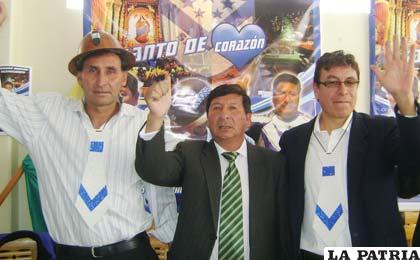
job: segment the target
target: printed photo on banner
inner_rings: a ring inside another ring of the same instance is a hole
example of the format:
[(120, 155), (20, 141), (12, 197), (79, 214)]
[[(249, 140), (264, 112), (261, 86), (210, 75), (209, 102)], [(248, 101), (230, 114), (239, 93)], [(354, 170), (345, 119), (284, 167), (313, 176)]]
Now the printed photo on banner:
[[(26, 95), (24, 96), (30, 95), (31, 91), (31, 70), (29, 67), (9, 65), (4, 66), (0, 66), (0, 83), (2, 88), (19, 95)], [(4, 133), (1, 130), (0, 128), (0, 133)]]
[[(413, 84), (413, 90), (415, 97), (419, 100), (419, 93), (420, 85), (418, 81), (420, 74), (420, 11), (418, 7), (418, 1), (409, 1), (397, 0), (393, 1), (385, 0), (372, 0), (373, 11), (371, 21), (371, 42), (370, 46), (371, 52), (371, 62), (383, 67), (383, 54), (385, 42), (392, 40), (394, 36), (400, 37), (405, 37), (410, 43), (415, 44), (416, 49), (415, 62), (416, 71)], [(371, 110), (372, 114), (377, 115), (395, 116), (394, 109), (396, 103), (392, 96), (383, 88), (372, 73), (371, 76)]]

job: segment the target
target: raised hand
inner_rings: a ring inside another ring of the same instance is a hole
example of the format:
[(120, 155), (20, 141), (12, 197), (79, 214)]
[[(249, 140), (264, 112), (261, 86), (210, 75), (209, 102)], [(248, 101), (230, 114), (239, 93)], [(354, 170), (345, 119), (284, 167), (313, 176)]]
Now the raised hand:
[(164, 117), (168, 111), (171, 104), (171, 84), (169, 76), (166, 76), (164, 80), (156, 82), (154, 82), (150, 88), (146, 97), (146, 101), (151, 114), (157, 117)]
[(167, 75), (164, 80), (157, 82), (153, 83), (150, 90), (145, 98), (147, 104), (150, 111), (148, 116), (146, 128), (146, 132), (158, 131), (163, 122), (163, 118), (167, 113), (170, 107), (171, 103), (171, 84), (170, 77)]
[(388, 40), (385, 46), (384, 63), (383, 71), (375, 65), (370, 66), (380, 83), (394, 98), (400, 110), (401, 114), (406, 115), (415, 115), (416, 113), (414, 103), (414, 95), (412, 89), (414, 74), (414, 58), (415, 50), (414, 45), (411, 46), (409, 53), (407, 43), (405, 39), (401, 39), (401, 45), (398, 37), (394, 37), (393, 48)]

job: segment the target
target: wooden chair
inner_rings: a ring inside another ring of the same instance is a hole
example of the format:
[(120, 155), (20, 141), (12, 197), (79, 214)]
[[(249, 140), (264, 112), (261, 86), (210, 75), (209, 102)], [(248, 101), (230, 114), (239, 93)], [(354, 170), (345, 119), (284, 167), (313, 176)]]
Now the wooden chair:
[(169, 249), (169, 245), (165, 243), (161, 242), (155, 238), (151, 236), (150, 237), (150, 242), (152, 247), (158, 256), (159, 260), (166, 260), (167, 258), (167, 253)]
[(9, 259), (30, 260), (36, 260), (37, 258), (37, 243), (33, 240), (29, 238), (22, 238), (20, 239), (14, 240), (4, 244), (4, 245), (0, 247), (0, 259)]
[(406, 212), (402, 212), (401, 215), (403, 220), (405, 233), (407, 241), (408, 246), (412, 246), (412, 241), (417, 221), (419, 214), (419, 212), (413, 211), (408, 211)]
[(22, 167), (18, 167), (15, 172), (15, 173), (11, 178), (0, 194), (0, 207), (4, 201), (17, 183), (23, 174), (23, 169)]

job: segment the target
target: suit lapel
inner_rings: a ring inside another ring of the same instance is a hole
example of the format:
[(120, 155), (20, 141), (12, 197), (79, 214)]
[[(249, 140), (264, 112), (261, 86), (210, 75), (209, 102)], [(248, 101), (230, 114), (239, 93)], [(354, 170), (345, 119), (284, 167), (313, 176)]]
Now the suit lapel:
[[(298, 187), (297, 191), (298, 193), (298, 198), (303, 201), (304, 189), (304, 185), (305, 163), (308, 148), (315, 121), (315, 118), (308, 123), (302, 126), (302, 132), (295, 141), (295, 146), (294, 151), (297, 151), (291, 156), (297, 157), (292, 159), (293, 165), (292, 164), (293, 169), (289, 177), (296, 180), (293, 187)], [(294, 145), (293, 143), (289, 145)]]
[(206, 144), (204, 148), (200, 158), (203, 171), (206, 179), (209, 195), (210, 200), (210, 204), (215, 231), (217, 231), (218, 218), (219, 214), (219, 210), (221, 191), (221, 170), (219, 158), (215, 145), (213, 140), (210, 143)]
[(301, 130), (297, 133), (296, 138), (289, 140), (288, 147), (286, 153), (288, 157), (288, 163), (290, 163), (288, 173), (290, 197), (295, 199), (289, 200), (289, 207), (291, 208), (289, 217), (293, 227), (292, 233), (295, 242), (300, 240), (301, 225), (303, 220), (304, 208), (305, 184), (305, 164), (306, 156), (309, 145), (311, 135), (314, 127), (315, 119), (314, 119), (309, 122), (300, 126)]
[[(257, 219), (256, 215), (259, 214), (264, 214), (259, 211), (257, 205), (261, 203), (257, 197), (259, 188), (261, 190), (260, 184), (262, 176), (258, 177), (258, 171), (265, 171), (264, 165), (260, 163), (259, 158), (256, 154), (256, 152), (253, 146), (247, 143), (247, 153), (248, 175), (248, 183), (249, 205), (249, 210), (248, 208), (249, 216), (249, 244), (252, 248), (255, 236), (254, 235), (258, 227), (258, 223), (254, 223), (254, 220)], [(253, 250), (250, 250), (252, 255)]]
[(364, 123), (355, 111), (353, 114), (352, 124), (350, 134), (348, 150), (347, 169), (347, 180), (348, 198), (349, 208), (352, 204), (352, 200), (357, 193), (360, 182), (364, 169), (368, 144), (366, 138), (368, 134), (368, 130)]
[(313, 119), (307, 124), (303, 126), (303, 130), (296, 143), (296, 147), (297, 151), (300, 151), (295, 155), (299, 158), (296, 159), (299, 175), (300, 176), (304, 177), (304, 172), (305, 164), (301, 162), (305, 162), (307, 152), (312, 132), (314, 127), (315, 119)]

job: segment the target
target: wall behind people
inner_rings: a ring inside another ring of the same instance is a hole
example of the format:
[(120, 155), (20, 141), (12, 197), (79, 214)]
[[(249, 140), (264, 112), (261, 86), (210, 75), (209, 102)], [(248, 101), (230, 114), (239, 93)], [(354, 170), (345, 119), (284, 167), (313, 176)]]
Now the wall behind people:
[[(369, 13), (351, 13), (343, 12), (346, 10), (326, 10), (323, 7), (321, 0), (321, 16), (320, 20), (321, 26), (321, 47), (322, 53), (334, 51), (339, 49), (343, 49), (347, 52), (354, 54), (362, 72), (360, 76), (360, 82), (358, 92), (358, 101), (356, 107), (356, 111), (369, 113), (370, 101), (369, 70)], [(343, 6), (352, 4), (351, 0), (336, 1), (338, 2), (342, 2)]]
[[(0, 55), (0, 64), (13, 64), (29, 66), (33, 68), (33, 93), (52, 91), (67, 94), (75, 81), (67, 69), (67, 62), (76, 53), (79, 41), (82, 35), (82, 10), (71, 10), (66, 8), (66, 0), (6, 0), (9, 6), (10, 39), (6, 40), (7, 44), (3, 45), (4, 39), (0, 39), (0, 47), (8, 46), (8, 55)], [(367, 71), (369, 58), (368, 13), (333, 13), (324, 11), (323, 3), (321, 1), (321, 44), (322, 52), (341, 49), (354, 53), (362, 71)], [(25, 184), (23, 178), (10, 198), (0, 208), (0, 233), (21, 229), (30, 229), (31, 225), (27, 208)], [(21, 161), (25, 152), (21, 146), (16, 144), (10, 137), (0, 135), (0, 190), (4, 187), (9, 178)], [(368, 113), (369, 105), (369, 85), (368, 73), (362, 73), (357, 110)], [(352, 4), (355, 0), (341, 0), (340, 5)]]
[[(0, 146), (2, 151), (0, 154), (0, 190), (6, 184), (11, 175), (12, 171), (12, 154), (10, 153), (11, 149), (12, 143), (10, 138), (4, 136), (0, 136)], [(0, 28), (0, 45), (2, 49), (6, 50), (10, 50), (10, 19), (8, 19), (9, 14), (10, 10), (10, 1), (2, 1), (2, 7), (5, 8), (1, 10), (0, 19), (1, 23)], [(0, 221), (0, 233), (4, 230), (9, 230), (11, 225), (10, 221), (12, 212), (12, 201), (13, 200), (9, 199), (4, 202), (0, 208), (0, 219), (3, 221)], [(10, 51), (0, 51), (0, 64), (8, 64), (10, 60)]]

